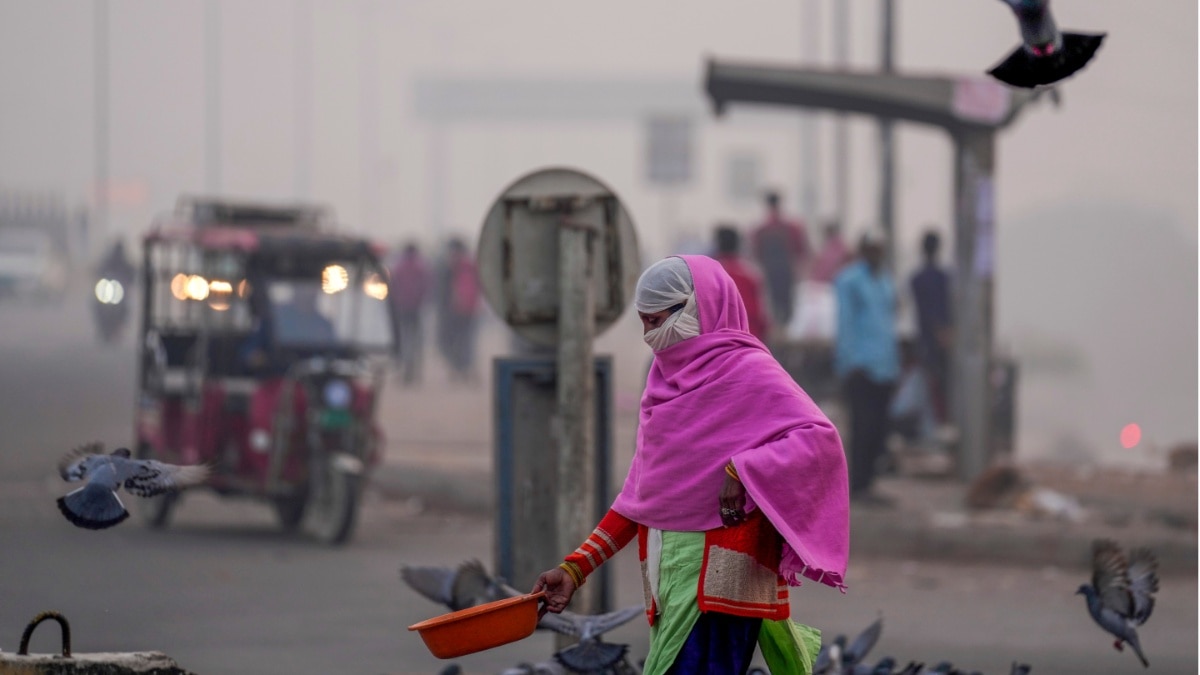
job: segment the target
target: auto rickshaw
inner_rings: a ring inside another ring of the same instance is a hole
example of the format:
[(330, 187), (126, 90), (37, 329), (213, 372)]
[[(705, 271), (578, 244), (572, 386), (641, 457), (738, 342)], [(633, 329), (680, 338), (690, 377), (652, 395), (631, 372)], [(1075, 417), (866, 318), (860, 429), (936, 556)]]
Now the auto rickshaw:
[[(367, 240), (335, 233), (328, 210), (305, 206), (281, 207), (184, 197), (172, 214), (159, 218), (143, 238), (143, 289), (140, 333), (139, 388), (135, 426), (137, 456), (182, 464), (209, 463), (213, 470), (209, 485), (219, 495), (256, 498), (270, 503), (285, 531), (303, 530), (331, 545), (345, 542), (354, 530), (362, 490), (372, 468), (381, 460), (383, 436), (376, 422), (377, 403), (396, 338), (385, 270), (376, 248)], [(151, 527), (165, 527), (181, 495), (168, 494), (145, 501), (144, 518)]]

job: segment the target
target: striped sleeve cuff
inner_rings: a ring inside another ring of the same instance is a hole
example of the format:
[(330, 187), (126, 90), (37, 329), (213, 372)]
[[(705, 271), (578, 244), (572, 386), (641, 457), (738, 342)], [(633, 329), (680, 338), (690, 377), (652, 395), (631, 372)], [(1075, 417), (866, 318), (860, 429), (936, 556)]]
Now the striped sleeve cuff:
[[(637, 524), (629, 519), (610, 509), (593, 532), (582, 545), (566, 557), (564, 564), (575, 566), (584, 578), (633, 540), (637, 533)], [(567, 569), (570, 575), (572, 570)]]

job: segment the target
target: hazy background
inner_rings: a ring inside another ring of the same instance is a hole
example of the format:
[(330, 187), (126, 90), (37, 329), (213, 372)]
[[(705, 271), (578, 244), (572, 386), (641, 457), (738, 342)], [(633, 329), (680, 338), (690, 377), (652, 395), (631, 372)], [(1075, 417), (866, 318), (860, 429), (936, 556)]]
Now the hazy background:
[[(726, 218), (749, 227), (760, 205), (727, 189), (730, 162), (747, 157), (759, 170), (761, 187), (779, 187), (789, 210), (817, 219), (835, 215), (829, 117), (819, 118), (819, 167), (812, 200), (801, 202), (801, 127), (794, 111), (734, 107), (724, 119), (712, 118), (700, 87), (706, 57), (831, 64), (831, 0), (661, 3), (612, 0), (601, 5), (540, 1), (477, 2), (264, 0), (237, 2), (113, 0), (107, 3), (0, 0), (0, 190), (50, 191), (77, 207), (89, 204), (95, 187), (96, 8), (107, 6), (110, 48), (108, 79), (110, 213), (107, 234), (133, 239), (183, 192), (214, 192), (255, 198), (315, 200), (331, 204), (347, 227), (393, 243), (413, 237), (431, 246), (452, 232), (474, 239), (488, 205), (510, 181), (544, 165), (569, 165), (588, 171), (614, 187), (633, 215), (647, 256), (665, 255), (686, 239), (707, 239), (713, 221)], [(998, 140), (996, 328), (998, 348), (1016, 355), (1021, 366), (1019, 457), (1096, 458), (1106, 462), (1161, 462), (1164, 449), (1197, 436), (1197, 4), (1192, 0), (1054, 0), (1061, 27), (1110, 34), (1092, 66), (1062, 86), (1062, 106), (1034, 105)], [(902, 0), (896, 3), (896, 64), (902, 72), (981, 74), (1018, 43), (1016, 25), (1007, 8), (995, 0)], [(897, 194), (898, 274), (911, 272), (920, 232), (929, 225), (950, 233), (950, 143), (940, 132), (901, 124), (898, 129)], [(446, 85), (539, 88), (566, 83), (652, 93), (644, 100), (631, 96), (592, 114), (547, 110), (540, 114), (443, 114), (428, 93)], [(691, 184), (665, 191), (647, 183), (645, 165), (646, 118), (653, 114), (683, 114), (695, 119), (695, 162)], [(851, 236), (870, 223), (876, 212), (876, 130), (869, 120), (852, 117), (850, 207), (842, 217)], [(841, 0), (850, 6), (849, 64), (868, 69), (878, 62), (878, 2)], [(218, 45), (215, 96), (206, 100), (206, 19), (215, 19), (208, 44)], [(1117, 434), (1130, 421), (1142, 425), (1144, 442), (1132, 451), (1121, 450)], [(215, 104), (219, 144), (206, 154), (206, 104)]]

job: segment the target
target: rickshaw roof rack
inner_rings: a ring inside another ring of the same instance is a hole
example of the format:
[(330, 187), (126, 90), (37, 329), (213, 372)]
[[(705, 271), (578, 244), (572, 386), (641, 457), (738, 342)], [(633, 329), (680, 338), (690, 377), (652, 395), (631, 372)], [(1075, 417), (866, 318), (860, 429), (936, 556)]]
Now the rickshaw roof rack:
[(333, 210), (326, 206), (300, 203), (280, 204), (212, 197), (184, 195), (178, 199), (174, 216), (196, 226), (271, 227), (287, 227), (307, 231), (328, 230), (335, 225)]

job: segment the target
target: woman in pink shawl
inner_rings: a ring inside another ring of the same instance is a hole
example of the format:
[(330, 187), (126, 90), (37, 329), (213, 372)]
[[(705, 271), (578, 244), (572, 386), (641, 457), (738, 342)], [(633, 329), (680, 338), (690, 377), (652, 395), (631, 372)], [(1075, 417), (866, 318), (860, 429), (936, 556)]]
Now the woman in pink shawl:
[(560, 565), (541, 574), (533, 590), (546, 590), (548, 611), (560, 613), (591, 572), (634, 539), (638, 540), (651, 638), (644, 674), (681, 673), (722, 675), (746, 672), (759, 641), (770, 664), (781, 633), (796, 639), (796, 662), (809, 665), (820, 640), (790, 621), (789, 586), (799, 586), (805, 577), (843, 590), (849, 543), (848, 485), (846, 463), (839, 435), (828, 419), (748, 329), (746, 310), (733, 281), (716, 261), (703, 256), (668, 257), (647, 269), (639, 280), (635, 298), (646, 341), (656, 353), (642, 398), (636, 450), (623, 488), (593, 534)]

